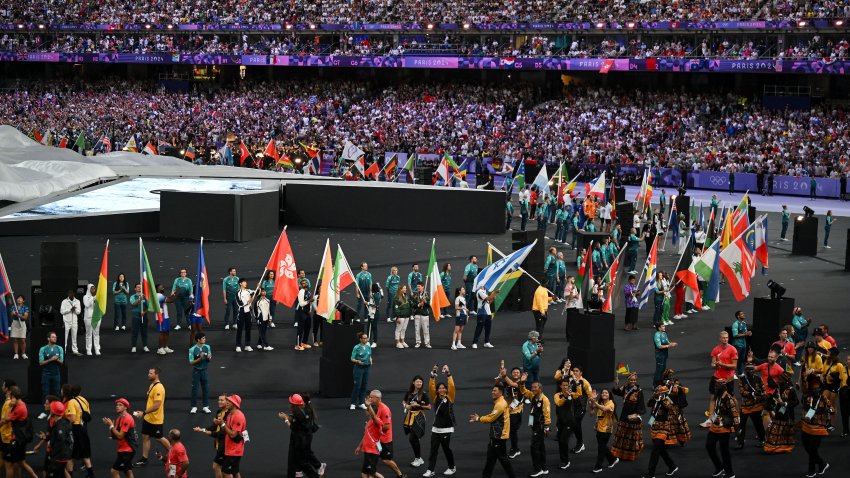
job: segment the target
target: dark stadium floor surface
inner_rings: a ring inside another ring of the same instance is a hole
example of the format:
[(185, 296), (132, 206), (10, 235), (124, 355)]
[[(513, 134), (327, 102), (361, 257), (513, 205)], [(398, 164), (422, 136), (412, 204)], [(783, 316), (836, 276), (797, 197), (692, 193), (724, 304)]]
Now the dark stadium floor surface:
[[(285, 398), (291, 393), (318, 389), (318, 350), (296, 352), (286, 346), (292, 343), (291, 312), (279, 310), (278, 327), (270, 330), (270, 340), (276, 351), (235, 354), (233, 331), (221, 330), (220, 278), (231, 265), (254, 282), (277, 239), (272, 237), (243, 244), (205, 243), (207, 268), (212, 278), (213, 325), (208, 336), (215, 355), (210, 369), (211, 395), (223, 391), (241, 394), (251, 436), (242, 465), (242, 477), (284, 476), (289, 433), (275, 413), (288, 408)], [(521, 364), (520, 345), (533, 325), (530, 313), (502, 312), (494, 320), (493, 349), (450, 351), (451, 324), (444, 321), (430, 325), (434, 350), (391, 348), (392, 325), (383, 323), (369, 387), (381, 389), (394, 414), (396, 459), (410, 476), (420, 476), (426, 469), (409, 467), (413, 454), (401, 428), (401, 397), (413, 375), (425, 375), (434, 363), (451, 365), (458, 387), (456, 415), (459, 423), (452, 441), (459, 477), (479, 476), (485, 460), (487, 426), (467, 423), (468, 414), (490, 412), (489, 388), (501, 358), (510, 366)], [(104, 477), (114, 458), (114, 446), (98, 419), (113, 415), (112, 397), (126, 396), (135, 409), (141, 406), (147, 385), (146, 368), (156, 365), (164, 370), (162, 379), (167, 389), (166, 426), (182, 429), (191, 462), (191, 476), (211, 476), (212, 447), (209, 439), (189, 432), (193, 426), (209, 424), (210, 416), (189, 414), (190, 370), (182, 346), (186, 341), (186, 330), (173, 332), (172, 347), (178, 352), (166, 357), (128, 353), (129, 331), (118, 334), (104, 326), (102, 336), (104, 354), (100, 359), (70, 357), (71, 382), (82, 384), (83, 394), (92, 400), (95, 420), (90, 425), (96, 473)], [(850, 342), (850, 328), (846, 321), (850, 275), (843, 271), (846, 226), (833, 229), (832, 249), (814, 258), (790, 257), (790, 242), (777, 243), (772, 229), (770, 275), (756, 275), (753, 295), (766, 295), (766, 279), (778, 280), (817, 323), (828, 322), (841, 347)], [(669, 365), (679, 371), (680, 380), (692, 390), (686, 414), (695, 437), (687, 446), (670, 451), (680, 469), (676, 476), (710, 477), (712, 467), (704, 449), (705, 432), (696, 425), (702, 420), (709, 372), (707, 355), (722, 327), (731, 324), (734, 311), (740, 308), (752, 316), (752, 299), (736, 304), (727, 286), (722, 286), (720, 303), (715, 312), (703, 312), (670, 326), (669, 334), (681, 347), (672, 350)], [(426, 267), (431, 236), (423, 234), (397, 234), (291, 228), (289, 232), (298, 265), (314, 280), (326, 237), (342, 244), (352, 268), (366, 259), (374, 276), (383, 280), (395, 263), (405, 277), (413, 260)], [(314, 447), (320, 459), (328, 463), (327, 477), (351, 477), (359, 475), (361, 459), (352, 454), (363, 432), (363, 411), (348, 411), (348, 399), (314, 399), (322, 429), (315, 437)], [(799, 441), (792, 455), (764, 456), (749, 439), (747, 449), (732, 452), (736, 476), (805, 476), (807, 457)], [(653, 368), (651, 304), (640, 313), (640, 332), (615, 331), (616, 359), (642, 374), (640, 382), (648, 388)], [(166, 241), (151, 237), (145, 241), (156, 278), (169, 285), (180, 267), (187, 267), (194, 278), (198, 252), (196, 242)], [(441, 234), (437, 239), (438, 258), (454, 265), (454, 285), (458, 284), (468, 255), (476, 254), (483, 260), (488, 239), (503, 251), (511, 250), (508, 234), (489, 237)], [(13, 284), (20, 293), (38, 273), (40, 242), (45, 238), (0, 238), (0, 248)], [(586, 452), (574, 457), (569, 471), (558, 470), (556, 442), (546, 441), (550, 475), (590, 475), (597, 450), (590, 417), (583, 422)], [(138, 273), (137, 238), (112, 236), (110, 246), (110, 283), (120, 270), (134, 278)], [(566, 351), (563, 315), (550, 314), (541, 376), (548, 377)], [(105, 237), (53, 236), (49, 240), (80, 240), (80, 275), (94, 281), (99, 268)], [(850, 442), (834, 433), (823, 443), (822, 454), (832, 466), (827, 475), (841, 476), (850, 462), (844, 453)], [(26, 363), (11, 360), (11, 345), (1, 347), (0, 375), (26, 383)], [(638, 477), (645, 473), (651, 449), (650, 443), (637, 463), (622, 463), (600, 476)], [(531, 473), (528, 429), (520, 431), (521, 456), (512, 461), (518, 477)], [(678, 258), (669, 243), (660, 260), (660, 269), (672, 270)], [(135, 471), (137, 477), (163, 476), (163, 468), (153, 464)], [(574, 271), (574, 253), (567, 252), (568, 272)], [(436, 471), (440, 475), (447, 465), (441, 453)], [(429, 436), (425, 434), (423, 446), (426, 461)], [(469, 345), (473, 330), (465, 331), (465, 343)], [(655, 476), (662, 476), (667, 467), (660, 465)], [(778, 214), (771, 214), (771, 224), (778, 225)], [(378, 468), (386, 477), (393, 474), (382, 466)], [(104, 325), (113, 323), (111, 309)], [(30, 400), (30, 412), (39, 412)], [(148, 337), (155, 343), (155, 333), (151, 330)], [(644, 263), (643, 248), (637, 262)], [(504, 476), (497, 466), (495, 476)], [(29, 458), (34, 465), (42, 459)]]

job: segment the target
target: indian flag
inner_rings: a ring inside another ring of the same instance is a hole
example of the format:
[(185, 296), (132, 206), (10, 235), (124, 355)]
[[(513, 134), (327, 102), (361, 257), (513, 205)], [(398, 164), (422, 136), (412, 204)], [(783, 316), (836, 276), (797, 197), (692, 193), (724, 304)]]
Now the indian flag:
[(109, 241), (107, 240), (103, 257), (102, 265), (98, 279), (92, 317), (92, 327), (96, 328), (99, 323), (106, 313), (107, 305), (107, 293), (108, 255), (108, 247)]
[(318, 301), (316, 307), (316, 314), (325, 318), (330, 322), (334, 320), (335, 314), (336, 295), (333, 288), (333, 282), (334, 272), (329, 243), (329, 240), (327, 240), (319, 272), (317, 283), (321, 282), (321, 289), (319, 292)]
[(441, 316), (440, 309), (444, 307), (448, 307), (451, 303), (448, 298), (442, 284), (436, 259), (435, 246), (435, 239), (432, 239), (432, 245), (428, 269), (429, 277), (429, 293), (431, 304), (432, 312), (436, 321), (439, 321)]

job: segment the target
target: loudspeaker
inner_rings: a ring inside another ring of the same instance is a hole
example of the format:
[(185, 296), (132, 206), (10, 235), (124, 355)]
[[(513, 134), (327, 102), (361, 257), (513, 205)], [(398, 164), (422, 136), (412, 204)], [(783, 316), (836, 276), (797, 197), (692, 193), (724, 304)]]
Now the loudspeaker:
[(342, 362), (324, 357), (320, 357), (319, 382), (319, 393), (322, 397), (331, 398), (342, 398), (351, 396), (353, 384), (353, 363), (349, 360)]
[(583, 377), (587, 379), (590, 383), (605, 383), (614, 381), (615, 365), (615, 349), (598, 347), (586, 348), (571, 344), (568, 348), (567, 355), (574, 366), (580, 366), (583, 370)]
[(748, 206), (748, 216), (750, 224), (751, 224), (755, 221), (757, 212), (756, 208), (753, 206)]
[(845, 271), (850, 271), (850, 228), (848, 228), (847, 231), (846, 241), (845, 262)]
[(516, 251), (521, 249), (536, 240), (537, 242), (530, 252), (523, 263), (524, 269), (530, 272), (538, 271), (542, 271), (544, 266), (546, 250), (545, 249), (545, 239), (542, 231), (524, 231), (511, 233), (515, 242), (512, 242), (512, 251)]
[[(685, 215), (686, 223), (691, 225), (690, 210), (690, 200), (689, 196), (685, 195), (677, 195), (675, 199), (675, 205), (677, 213), (677, 216), (683, 214)], [(672, 197), (671, 199), (671, 208), (672, 206)], [(678, 224), (678, 219), (675, 223)]]
[(799, 255), (816, 256), (818, 247), (818, 217), (803, 217), (797, 218), (794, 222), (794, 226), (792, 248), (792, 255)]
[(78, 242), (42, 242), (41, 247), (41, 285), (44, 290), (55, 292), (65, 292), (76, 287), (79, 272), (78, 259)]
[[(625, 187), (621, 186), (619, 187), (615, 187), (615, 202), (620, 203), (618, 202), (624, 202), (626, 201), (625, 196), (626, 198), (626, 191)], [(618, 211), (619, 209), (619, 204), (618, 205)]]
[[(518, 291), (516, 306), (516, 311), (530, 311), (533, 304), (533, 295), (539, 285), (523, 274), (513, 289)], [(536, 279), (541, 280), (538, 275)]]
[(786, 325), (791, 324), (795, 302), (793, 298), (785, 297), (778, 299), (772, 299), (768, 297), (754, 297), (752, 334), (750, 343), (755, 357), (765, 358), (770, 346), (777, 338), (780, 329)]
[(614, 331), (615, 315), (608, 313), (589, 313), (579, 309), (573, 309), (572, 314), (568, 309), (567, 322), (567, 340), (573, 345), (584, 348), (591, 348), (614, 349)]
[(622, 231), (621, 238), (622, 243), (626, 242), (630, 230), (634, 225), (634, 204), (631, 202), (625, 201), (627, 202), (619, 202), (616, 204), (617, 222), (621, 227)]

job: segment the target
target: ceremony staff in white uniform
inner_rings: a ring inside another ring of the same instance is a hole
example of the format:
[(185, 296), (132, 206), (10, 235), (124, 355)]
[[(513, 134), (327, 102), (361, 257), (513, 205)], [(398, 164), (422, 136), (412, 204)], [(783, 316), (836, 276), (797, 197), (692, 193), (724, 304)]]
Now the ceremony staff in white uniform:
[(75, 290), (69, 289), (67, 298), (62, 301), (60, 308), (60, 313), (63, 318), (65, 332), (64, 349), (68, 351), (68, 336), (71, 336), (72, 351), (73, 355), (78, 356), (82, 355), (78, 350), (77, 343), (78, 317), (82, 310), (80, 302), (75, 296)]

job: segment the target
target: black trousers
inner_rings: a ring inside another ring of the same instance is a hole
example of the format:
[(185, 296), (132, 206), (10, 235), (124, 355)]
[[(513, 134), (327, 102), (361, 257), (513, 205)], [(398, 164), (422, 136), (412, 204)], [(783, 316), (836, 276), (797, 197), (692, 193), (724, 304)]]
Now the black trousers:
[(408, 435), (408, 440), (412, 448), (414, 455), (416, 459), (421, 459), (421, 445), (419, 437), (411, 429)]
[(601, 468), (604, 460), (607, 460), (609, 465), (614, 463), (615, 459), (608, 446), (611, 434), (610, 432), (605, 433), (596, 431), (597, 449), (597, 458), (595, 468)]
[(573, 427), (573, 432), (576, 438), (576, 447), (579, 447), (584, 444), (583, 438), (582, 425), (582, 421), (585, 415), (584, 411), (583, 413), (574, 412), (575, 421), (575, 425)]
[(239, 310), (237, 322), (238, 325), (236, 337), (236, 345), (240, 347), (242, 346), (242, 337), (244, 332), (245, 338), (245, 345), (250, 347), (251, 341), (251, 326), (252, 322), (250, 313)]
[(260, 347), (269, 346), (266, 338), (266, 334), (268, 327), (268, 322), (258, 322), (257, 329), (258, 327), (258, 332), (259, 336), (258, 341), (258, 346)]
[(518, 432), (521, 426), (522, 418), (522, 412), (514, 414), (509, 415), (510, 419), (510, 435), (509, 433), (510, 441), (510, 454), (519, 450), (518, 443)]
[(844, 387), (839, 390), (839, 400), (841, 419), (843, 433), (850, 433), (850, 387)]
[(430, 451), (428, 465), (428, 470), (434, 471), (437, 462), (438, 452), (441, 446), (446, 458), (449, 470), (455, 468), (455, 465), (453, 453), (450, 447), (451, 433), (435, 433), (432, 431), (430, 440)]
[(507, 439), (490, 439), (488, 446), (485, 465), (482, 475), (483, 478), (491, 478), (492, 476), (496, 461), (498, 460), (506, 474), (510, 478), (514, 478), (516, 477), (511, 464), (507, 456), (506, 443)]
[(535, 329), (540, 335), (542, 337), (547, 320), (547, 316), (538, 311), (533, 311), (533, 314), (535, 322)]
[(530, 449), (533, 471), (535, 472), (547, 469), (545, 443), (545, 438), (543, 430), (540, 430), (532, 430), (531, 445)]
[(761, 415), (761, 411), (757, 411), (755, 412), (741, 415), (740, 434), (738, 438), (742, 444), (745, 438), (746, 424), (748, 419), (752, 421), (757, 433), (758, 440), (762, 442), (765, 441), (765, 430)]
[(305, 477), (312, 478), (318, 478), (319, 476), (317, 469), (312, 459), (313, 455), (310, 449), (311, 436), (309, 442), (306, 437), (298, 436), (293, 433), (290, 438), (288, 454), (287, 473), (287, 478), (294, 478), (297, 471), (301, 471)]
[(639, 314), (639, 308), (636, 307), (632, 308), (627, 307), (625, 315), (625, 324), (629, 324), (633, 325), (637, 323)]
[(301, 334), (299, 337), (301, 343), (309, 343), (309, 339), (310, 335), (312, 318), (309, 314), (304, 314), (301, 319), (303, 322), (301, 329)]
[(479, 338), (483, 329), (484, 332), (484, 342), (489, 344), (492, 324), (492, 315), (484, 315), (478, 314), (476, 320), (476, 327), (474, 333), (473, 340), (473, 344), (477, 344)]
[(314, 342), (323, 342), (323, 327), (324, 319), (321, 317), (315, 317), (312, 323), (312, 330), (313, 338)]
[(672, 470), (676, 468), (675, 464), (667, 451), (667, 446), (663, 439), (652, 439), (653, 449), (650, 458), (647, 476), (654, 476), (655, 471), (660, 457), (663, 460), (670, 470)]
[[(732, 467), (730, 451), (729, 447), (730, 433), (715, 433), (709, 432), (706, 441), (706, 448), (710, 458), (714, 465), (715, 471), (724, 470), (727, 477), (734, 475)], [(720, 457), (717, 450), (718, 444), (720, 449)]]
[(570, 463), (570, 446), (569, 448), (570, 437), (574, 432), (574, 424), (559, 424), (558, 427), (557, 437), (558, 441), (559, 457), (560, 464), (563, 465)]
[(819, 454), (819, 449), (821, 442), (821, 436), (807, 434), (806, 432), (801, 433), (802, 443), (809, 456), (808, 463), (808, 470), (809, 474), (819, 471), (825, 466), (825, 462)]

